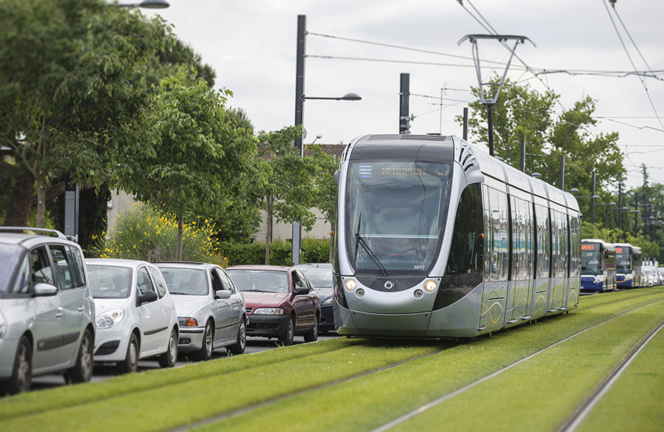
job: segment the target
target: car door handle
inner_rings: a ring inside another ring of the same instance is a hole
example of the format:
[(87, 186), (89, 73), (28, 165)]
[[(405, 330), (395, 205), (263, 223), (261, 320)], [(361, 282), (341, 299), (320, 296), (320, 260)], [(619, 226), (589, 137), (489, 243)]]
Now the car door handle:
[(56, 309), (56, 317), (59, 318), (63, 316), (63, 309), (60, 307)]
[(81, 306), (79, 306), (77, 310), (80, 312), (81, 312), (85, 311), (86, 307), (83, 305)]

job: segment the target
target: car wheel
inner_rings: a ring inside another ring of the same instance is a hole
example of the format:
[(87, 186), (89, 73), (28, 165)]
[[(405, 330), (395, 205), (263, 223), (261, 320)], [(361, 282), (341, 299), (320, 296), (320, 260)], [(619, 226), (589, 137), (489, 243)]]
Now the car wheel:
[(31, 386), (32, 362), (32, 350), (31, 345), (27, 337), (23, 336), (20, 340), (16, 352), (12, 374), (10, 378), (7, 382), (3, 383), (2, 390), (10, 394), (16, 394), (20, 392), (29, 391)]
[(94, 350), (93, 340), (90, 331), (86, 330), (83, 335), (79, 349), (77, 358), (76, 365), (65, 373), (65, 379), (67, 383), (81, 383), (90, 381), (93, 371), (93, 348)]
[(317, 314), (314, 318), (314, 324), (313, 328), (306, 333), (304, 334), (304, 338), (305, 342), (313, 342), (317, 341), (318, 335), (318, 327), (319, 325), (318, 318)]
[(176, 364), (178, 350), (177, 343), (178, 345), (177, 332), (174, 327), (170, 334), (167, 351), (158, 358), (159, 363), (160, 367), (164, 368), (168, 367), (172, 367)]
[(201, 349), (195, 353), (194, 357), (198, 360), (206, 361), (212, 358), (212, 354), (213, 348), (214, 334), (213, 323), (210, 321), (208, 321), (205, 328), (203, 336), (202, 345)]
[(132, 373), (137, 372), (138, 368), (139, 350), (138, 340), (134, 332), (133, 334), (132, 332), (129, 342), (125, 359), (117, 364), (117, 368), (120, 373)]
[(244, 353), (246, 346), (246, 322), (244, 318), (242, 318), (238, 332), (237, 339), (236, 343), (228, 347), (228, 351), (232, 354), (237, 355)]
[(288, 322), (287, 330), (284, 334), (280, 336), (278, 340), (279, 344), (286, 346), (289, 346), (293, 344), (294, 336), (294, 330), (295, 326), (294, 323), (294, 319), (292, 316)]

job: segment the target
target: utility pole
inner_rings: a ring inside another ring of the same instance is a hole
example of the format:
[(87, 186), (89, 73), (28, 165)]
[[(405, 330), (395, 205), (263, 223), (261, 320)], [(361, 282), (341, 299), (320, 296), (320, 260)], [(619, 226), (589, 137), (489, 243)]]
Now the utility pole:
[[(561, 154), (560, 161), (560, 189), (564, 191), (564, 185), (565, 165), (565, 156)], [(594, 189), (592, 195), (594, 196)], [(594, 184), (594, 179), (593, 181), (593, 186)]]
[(525, 141), (523, 138), (520, 142), (521, 146), (521, 171), (524, 172), (525, 172), (526, 157), (525, 145)]
[(592, 174), (591, 195), (591, 224), (594, 224), (595, 207), (594, 203), (595, 191), (595, 171), (593, 171)]
[(401, 73), (400, 78), (400, 91), (399, 95), (400, 97), (399, 124), (399, 134), (410, 134), (409, 102), (409, 97), (410, 93), (409, 88), (409, 83), (410, 81), (408, 73)]

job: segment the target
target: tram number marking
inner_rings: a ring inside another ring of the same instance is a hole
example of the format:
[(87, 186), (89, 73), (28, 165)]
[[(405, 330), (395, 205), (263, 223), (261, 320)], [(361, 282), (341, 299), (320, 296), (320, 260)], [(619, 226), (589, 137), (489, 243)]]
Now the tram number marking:
[(414, 270), (423, 270), (425, 269), (425, 265), (414, 265)]

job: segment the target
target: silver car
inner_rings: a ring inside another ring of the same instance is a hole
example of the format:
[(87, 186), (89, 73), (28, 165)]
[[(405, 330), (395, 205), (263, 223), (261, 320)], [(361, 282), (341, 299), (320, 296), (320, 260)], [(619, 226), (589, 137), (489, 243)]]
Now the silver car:
[(243, 296), (223, 269), (217, 265), (204, 263), (156, 263), (157, 267), (161, 270), (175, 303), (180, 327), (179, 352), (191, 353), (194, 358), (207, 361), (211, 358), (213, 349), (224, 347), (232, 354), (242, 354), (245, 350), (247, 321)]
[[(95, 338), (95, 307), (89, 286), (81, 248), (57, 230), (0, 228), (0, 324), (0, 391), (12, 394), (30, 389), (32, 376), (63, 372), (67, 382), (85, 382), (91, 379), (93, 368), (93, 350)], [(40, 231), (43, 235), (8, 233), (11, 231)], [(58, 237), (44, 236), (49, 233)]]
[(86, 263), (90, 277), (90, 285), (97, 310), (96, 326), (97, 330), (97, 342), (95, 346), (94, 361), (101, 363), (115, 363), (119, 370), (124, 373), (137, 371), (138, 359), (157, 358), (161, 367), (173, 367), (177, 359), (179, 331), (174, 301), (160, 272), (154, 265), (145, 261), (124, 259), (87, 259)]

